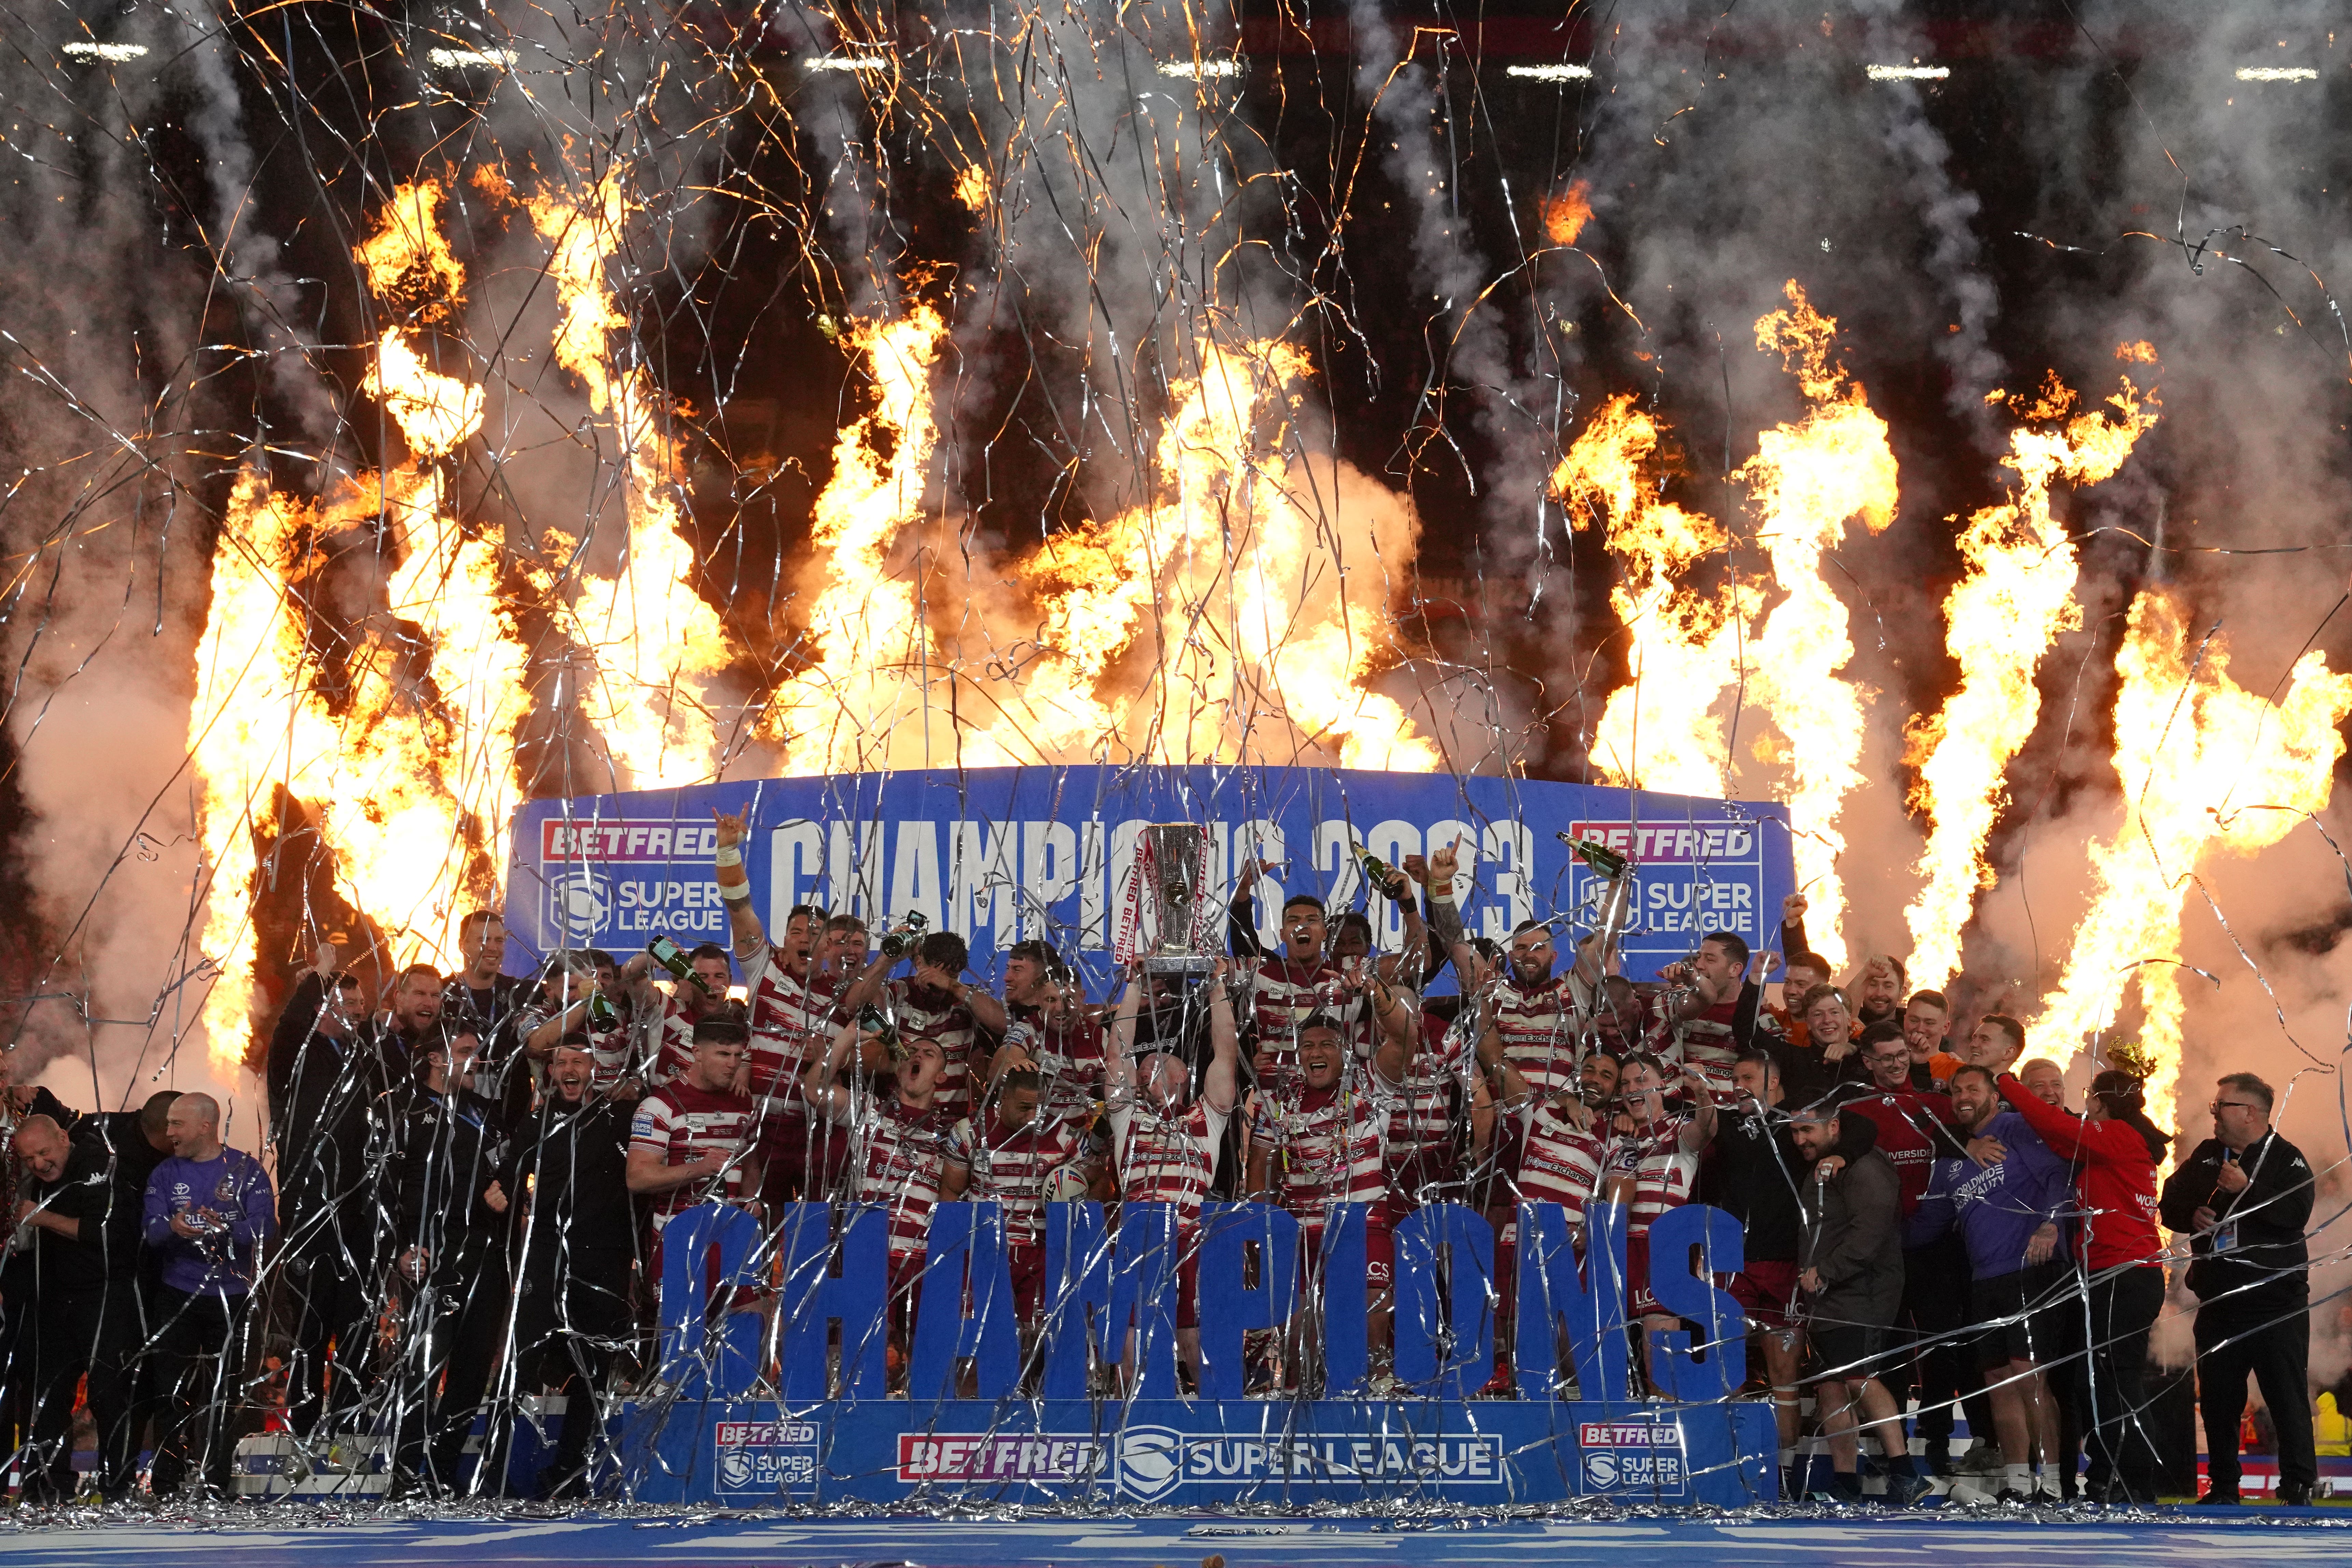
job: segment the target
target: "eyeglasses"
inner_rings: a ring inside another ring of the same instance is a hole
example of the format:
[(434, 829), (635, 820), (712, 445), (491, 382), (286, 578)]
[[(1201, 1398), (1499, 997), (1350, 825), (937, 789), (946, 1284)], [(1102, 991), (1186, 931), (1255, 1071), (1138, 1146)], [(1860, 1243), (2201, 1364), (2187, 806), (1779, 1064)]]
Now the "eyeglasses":
[(2209, 1107), (2209, 1114), (2217, 1115), (2225, 1109), (2238, 1109), (2259, 1110), (2263, 1108), (2251, 1102), (2215, 1102)]

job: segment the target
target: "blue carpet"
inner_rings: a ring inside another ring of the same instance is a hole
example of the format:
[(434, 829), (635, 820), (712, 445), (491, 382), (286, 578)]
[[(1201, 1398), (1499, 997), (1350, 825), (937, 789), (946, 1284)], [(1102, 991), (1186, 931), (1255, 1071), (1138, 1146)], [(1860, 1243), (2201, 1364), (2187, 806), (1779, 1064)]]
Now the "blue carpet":
[(1733, 1560), (1814, 1568), (1998, 1568), (2151, 1564), (2341, 1563), (2352, 1546), (2352, 1511), (2316, 1509), (2178, 1512), (2118, 1521), (2054, 1515), (2012, 1519), (1817, 1517), (1696, 1521), (1642, 1518), (1449, 1523), (1412, 1529), (1360, 1521), (1221, 1518), (999, 1521), (529, 1518), (497, 1520), (376, 1519), (273, 1510), (266, 1518), (199, 1525), (99, 1523), (22, 1528), (0, 1536), (8, 1568), (96, 1568), (166, 1563), (182, 1568), (467, 1568), (500, 1564), (653, 1568), (813, 1568), (816, 1565), (909, 1563), (939, 1568), (1096, 1568), (1101, 1564), (1194, 1568), (1214, 1553), (1230, 1568), (1279, 1568), (1291, 1564), (1439, 1565), (1570, 1562), (1595, 1553), (1613, 1568), (1717, 1568)]

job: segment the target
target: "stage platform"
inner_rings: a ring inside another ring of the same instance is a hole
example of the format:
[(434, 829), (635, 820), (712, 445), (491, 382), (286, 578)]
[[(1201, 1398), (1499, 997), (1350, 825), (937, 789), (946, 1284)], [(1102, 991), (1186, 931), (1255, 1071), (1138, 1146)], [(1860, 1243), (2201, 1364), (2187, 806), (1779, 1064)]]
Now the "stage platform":
[(56, 1527), (0, 1523), (0, 1550), (13, 1568), (97, 1568), (169, 1563), (174, 1568), (834, 1568), (842, 1564), (920, 1564), (924, 1568), (1189, 1568), (1220, 1557), (1225, 1568), (1371, 1564), (1403, 1568), (1601, 1560), (1614, 1568), (1721, 1568), (1729, 1562), (1790, 1564), (1790, 1568), (1983, 1568), (1987, 1563), (2183, 1568), (2208, 1563), (2289, 1564), (2340, 1562), (2352, 1545), (2352, 1509), (2156, 1510), (2118, 1521), (2087, 1509), (1994, 1516), (1937, 1510), (1894, 1519), (1870, 1508), (1832, 1514), (1774, 1510), (1711, 1519), (1657, 1517), (1602, 1509), (1586, 1516), (1502, 1521), (1488, 1515), (1405, 1523), (1255, 1516), (947, 1521), (898, 1517), (819, 1520), (714, 1514), (620, 1518), (520, 1511), (474, 1519), (377, 1518), (283, 1504), (169, 1521), (106, 1522), (91, 1512)]

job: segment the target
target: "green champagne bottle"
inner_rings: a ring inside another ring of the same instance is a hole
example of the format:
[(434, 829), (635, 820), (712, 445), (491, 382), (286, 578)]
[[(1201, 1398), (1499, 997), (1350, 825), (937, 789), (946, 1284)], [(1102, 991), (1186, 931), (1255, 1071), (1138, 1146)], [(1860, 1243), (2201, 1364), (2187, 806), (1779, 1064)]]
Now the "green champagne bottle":
[(887, 930), (880, 941), (880, 951), (886, 958), (896, 960), (908, 956), (919, 947), (926, 933), (928, 925), (927, 918), (919, 911), (909, 911), (898, 925)]
[(1594, 839), (1573, 837), (1565, 831), (1556, 834), (1560, 841), (1596, 874), (1607, 879), (1613, 879), (1622, 875), (1633, 864), (1629, 857)]
[(656, 937), (647, 946), (646, 952), (680, 984), (692, 983), (707, 995), (715, 994), (701, 975), (694, 970), (687, 952), (667, 934)]

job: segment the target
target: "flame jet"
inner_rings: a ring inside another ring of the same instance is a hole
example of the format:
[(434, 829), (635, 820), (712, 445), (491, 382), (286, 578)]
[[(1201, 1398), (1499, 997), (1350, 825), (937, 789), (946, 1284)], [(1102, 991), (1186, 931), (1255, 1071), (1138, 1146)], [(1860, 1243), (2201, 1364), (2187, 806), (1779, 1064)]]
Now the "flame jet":
[[(1760, 610), (1762, 595), (1754, 586), (1727, 586), (1711, 598), (1676, 584), (1676, 579), (1702, 558), (1727, 547), (1728, 537), (1715, 521), (1660, 499), (1658, 479), (1647, 476), (1660, 438), (1656, 422), (1628, 395), (1619, 395), (1588, 421), (1552, 477), (1551, 487), (1579, 531), (1606, 522), (1606, 543), (1626, 563), (1627, 574), (1611, 588), (1611, 602), (1626, 632), (1633, 680), (1609, 696), (1591, 751), (1612, 781), (1664, 793), (1716, 795), (1726, 793), (1728, 759), (1724, 724), (1714, 710), (1714, 699), (1738, 679), (1743, 623)], [(1645, 694), (1666, 694), (1645, 705)]]
[(2074, 395), (2053, 380), (2038, 400), (2019, 410), (2029, 420), (2059, 426), (2016, 428), (2004, 464), (2018, 475), (2013, 499), (1974, 513), (1958, 543), (1969, 570), (1946, 596), (1947, 648), (1961, 670), (1961, 684), (1936, 714), (1916, 719), (1907, 730), (1906, 762), (1918, 771), (1909, 804), (1931, 822), (1929, 836), (1915, 869), (1922, 885), (1905, 913), (1913, 942), (1910, 973), (1920, 984), (1933, 986), (1960, 970), (1961, 937), (1979, 888), (1992, 885), (1984, 856), (1990, 831), (2006, 798), (2005, 770), (2032, 733), (2041, 711), (2036, 673), (2055, 637), (2082, 624), (2075, 596), (2077, 550), (2052, 512), (2051, 487), (2061, 480), (2095, 485), (2115, 474), (2158, 416), (2142, 412), (2139, 395), (2128, 379), (2107, 403), (2113, 416), (2089, 411), (2073, 415)]
[(1858, 784), (1864, 729), (1859, 692), (1840, 672), (1853, 655), (1847, 612), (1822, 574), (1822, 560), (1856, 517), (1874, 533), (1891, 522), (1897, 497), (1897, 471), (1884, 420), (1869, 408), (1863, 390), (1831, 358), (1836, 323), (1815, 311), (1796, 282), (1787, 284), (1788, 307), (1757, 322), (1759, 350), (1780, 353), (1809, 405), (1801, 419), (1760, 433), (1758, 453), (1734, 474), (1748, 486), (1757, 534), (1784, 597), (1752, 637), (1744, 636), (1764, 602), (1756, 584), (1730, 585), (1710, 598), (1674, 585), (1674, 577), (1728, 542), (1718, 524), (1657, 499), (1655, 481), (1643, 477), (1659, 439), (1655, 423), (1622, 396), (1603, 406), (1554, 473), (1552, 486), (1580, 529), (1607, 515), (1611, 548), (1627, 559), (1635, 582), (1612, 588), (1612, 600), (1632, 640), (1633, 682), (1611, 695), (1591, 748), (1610, 783), (1673, 794), (1727, 794), (1729, 740), (1715, 705), (1746, 674), (1749, 690), (1790, 743), (1789, 805), (1801, 832), (1795, 846), (1799, 878), (1821, 912), (1809, 931), (1815, 948), (1834, 963), (1843, 961), (1840, 810)]
[(621, 452), (628, 538), (614, 576), (584, 576), (571, 607), (572, 636), (594, 658), (595, 676), (582, 690), (583, 710), (602, 738), (625, 787), (643, 789), (687, 784), (714, 777), (722, 762), (718, 727), (710, 710), (712, 679), (733, 658), (722, 623), (689, 581), (699, 563), (680, 531), (683, 462), (665, 423), (668, 412), (644, 363), (630, 359), (629, 322), (605, 278), (606, 264), (620, 246), (627, 209), (617, 174), (611, 173), (576, 195), (550, 188), (523, 202), (538, 232), (551, 247), (547, 270), (555, 283), (561, 320), (553, 343), (556, 359), (584, 384), (592, 412), (608, 420)]
[(1862, 387), (1831, 360), (1836, 323), (1816, 313), (1793, 280), (1787, 287), (1789, 309), (1766, 315), (1756, 325), (1759, 349), (1780, 352), (1810, 405), (1801, 420), (1761, 433), (1758, 453), (1734, 475), (1748, 484), (1758, 536), (1786, 598), (1770, 612), (1751, 648), (1753, 690), (1790, 745), (1791, 784), (1785, 798), (1797, 830), (1794, 846), (1798, 880), (1828, 918), (1808, 927), (1813, 948), (1834, 964), (1844, 963), (1841, 812), (1846, 797), (1863, 782), (1858, 764), (1865, 737), (1860, 690), (1840, 674), (1853, 654), (1847, 611), (1822, 573), (1823, 556), (1843, 541), (1847, 521), (1859, 518), (1873, 534), (1891, 523), (1897, 499), (1897, 471), (1885, 421), (1867, 406)]
[[(392, 419), (410, 454), (404, 462), (343, 480), (318, 502), (278, 492), (252, 467), (237, 478), (213, 564), (211, 606), (197, 647), (189, 739), (205, 868), (203, 951), (217, 973), (203, 1010), (212, 1058), (226, 1068), (238, 1062), (253, 1023), (257, 842), (275, 830), (282, 795), (314, 813), (341, 894), (391, 936), (395, 961), (453, 959), (457, 920), (495, 889), (485, 845), (518, 797), (513, 727), (525, 700), (526, 654), (499, 585), (500, 552), (491, 540), (467, 537), (450, 516), (438, 463), (480, 429), (482, 390), (431, 370), (395, 328), (383, 332), (362, 388)], [(326, 692), (310, 640), (311, 603), (326, 563), (320, 542), (341, 531), (382, 527), (400, 548), (383, 610), (355, 626), (340, 706)], [(356, 256), (389, 300), (418, 286), (462, 283), (463, 271), (416, 219), (435, 205), (402, 185)], [(397, 628), (404, 621), (424, 632), (421, 651)], [(440, 314), (419, 296), (415, 319)]]
[(2312, 649), (2296, 660), (2278, 704), (2235, 683), (2228, 649), (2218, 632), (2199, 647), (2185, 626), (2181, 607), (2159, 589), (2136, 598), (2118, 654), (2115, 767), (2125, 794), (2124, 817), (2111, 835), (2090, 847), (2093, 899), (2072, 940), (2058, 992), (2030, 1025), (2034, 1036), (2060, 1055), (2112, 1022), (2120, 996), (2136, 987), (2145, 1014), (2141, 1037), (2155, 1068), (2148, 1080), (2148, 1113), (2159, 1126), (2172, 1129), (2180, 1059), (2182, 1002), (2175, 963), (2180, 955), (2187, 883), (2209, 849), (2245, 855), (2276, 842), (2328, 800), (2334, 770), (2346, 747), (2338, 728), (2352, 710), (2352, 673), (2332, 673), (2323, 652)]

